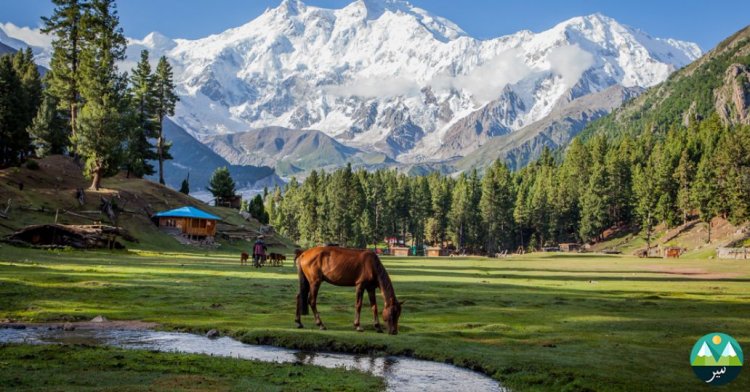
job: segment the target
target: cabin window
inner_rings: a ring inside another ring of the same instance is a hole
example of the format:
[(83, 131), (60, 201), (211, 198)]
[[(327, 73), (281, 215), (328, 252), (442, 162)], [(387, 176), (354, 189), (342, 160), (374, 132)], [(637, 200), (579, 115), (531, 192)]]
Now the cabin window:
[(164, 226), (167, 227), (176, 227), (176, 223), (175, 219), (167, 219), (165, 220), (164, 221)]
[(206, 228), (206, 220), (200, 220), (194, 219), (196, 220), (192, 220), (192, 227), (195, 228)]

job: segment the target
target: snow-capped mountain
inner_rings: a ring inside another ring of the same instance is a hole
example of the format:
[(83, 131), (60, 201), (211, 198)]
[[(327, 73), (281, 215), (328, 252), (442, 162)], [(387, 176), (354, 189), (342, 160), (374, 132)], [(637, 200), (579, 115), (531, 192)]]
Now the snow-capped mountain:
[[(149, 48), (154, 59), (165, 54), (174, 66), (180, 99), (174, 121), (201, 141), (212, 135), (241, 132), (269, 126), (319, 130), (346, 145), (366, 151), (380, 151), (402, 162), (417, 162), (469, 152), (496, 135), (511, 133), (547, 116), (561, 100), (572, 100), (617, 84), (627, 87), (648, 87), (665, 80), (670, 73), (702, 55), (701, 49), (693, 43), (651, 37), (646, 33), (599, 14), (573, 18), (540, 33), (525, 31), (485, 41), (473, 38), (452, 22), (399, 0), (358, 0), (339, 10), (309, 6), (298, 0), (285, 0), (243, 26), (197, 40), (171, 39), (157, 33), (129, 42), (128, 58), (136, 61), (139, 50)], [(481, 110), (482, 128), (471, 121), (460, 121)], [(440, 149), (449, 143), (453, 147), (447, 152)]]

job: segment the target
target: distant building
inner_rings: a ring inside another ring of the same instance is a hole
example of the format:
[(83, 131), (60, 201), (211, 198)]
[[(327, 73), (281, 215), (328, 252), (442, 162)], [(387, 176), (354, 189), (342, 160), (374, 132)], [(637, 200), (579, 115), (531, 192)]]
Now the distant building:
[(191, 240), (213, 239), (216, 234), (217, 224), (221, 218), (191, 206), (187, 206), (157, 213), (152, 218), (158, 226), (166, 231), (173, 231), (173, 234), (179, 234)]

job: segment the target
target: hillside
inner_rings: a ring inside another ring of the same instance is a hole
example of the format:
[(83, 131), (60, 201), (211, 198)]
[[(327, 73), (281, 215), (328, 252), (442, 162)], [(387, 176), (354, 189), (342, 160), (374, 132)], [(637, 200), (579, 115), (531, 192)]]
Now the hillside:
[[(0, 211), (4, 211), (9, 202), (10, 206), (7, 214), (9, 219), (0, 218), (0, 236), (4, 236), (26, 225), (48, 223), (53, 223), (57, 214), (59, 224), (91, 224), (96, 221), (112, 225), (105, 216), (98, 212), (101, 197), (112, 199), (123, 211), (119, 215), (117, 224), (130, 232), (140, 242), (126, 244), (127, 247), (154, 250), (183, 251), (187, 249), (170, 236), (161, 232), (150, 220), (150, 215), (156, 212), (186, 205), (193, 205), (222, 218), (222, 222), (219, 226), (219, 232), (244, 232), (248, 236), (255, 236), (261, 225), (253, 219), (247, 221), (234, 210), (209, 206), (198, 200), (148, 180), (128, 178), (122, 175), (104, 179), (102, 189), (95, 191), (87, 189), (91, 182), (82, 176), (80, 169), (70, 158), (62, 156), (51, 156), (38, 161), (39, 169), (33, 170), (25, 167), (0, 170)], [(217, 236), (222, 249), (247, 249), (248, 243), (238, 240), (231, 240)], [(277, 235), (270, 235), (267, 243), (286, 249), (293, 245), (287, 240)], [(76, 198), (77, 188), (85, 189), (85, 203), (81, 206)], [(23, 183), (23, 190), (20, 189), (19, 183)]]
[(750, 103), (750, 25), (720, 43), (718, 46), (696, 61), (671, 75), (666, 81), (648, 90), (636, 99), (597, 121), (591, 123), (582, 133), (582, 137), (587, 138), (597, 134), (605, 134), (613, 136), (636, 135), (647, 130), (653, 130), (663, 132), (672, 127), (690, 126), (698, 120), (706, 118), (717, 112), (725, 124), (750, 124), (748, 110)]
[(245, 132), (208, 137), (205, 142), (213, 151), (234, 165), (261, 165), (274, 167), (283, 175), (292, 174), (299, 170), (303, 170), (333, 166), (338, 167), (343, 166), (361, 152), (354, 148), (345, 146), (322, 132), (313, 130), (297, 130), (278, 127), (266, 127)]
[[(166, 139), (172, 143), (171, 154), (174, 158), (165, 162), (165, 183), (175, 189), (179, 189), (181, 183), (189, 174), (191, 190), (196, 191), (205, 190), (212, 174), (216, 168), (226, 166), (239, 188), (246, 188), (261, 189), (265, 186), (271, 186), (282, 183), (273, 168), (265, 166), (254, 166), (246, 164), (240, 165), (232, 165), (205, 145), (201, 143), (179, 126), (169, 119), (164, 120), (164, 132)], [(158, 174), (148, 177), (153, 180), (158, 182)]]
[[(716, 216), (711, 223), (711, 243), (707, 242), (708, 234), (706, 225), (697, 220), (693, 220), (679, 226), (670, 228), (663, 224), (655, 227), (652, 246), (661, 247), (681, 247), (686, 253), (681, 257), (694, 258), (716, 258), (716, 248), (722, 247), (743, 246), (750, 237), (750, 225), (746, 224), (737, 226), (722, 218)], [(591, 246), (592, 251), (616, 250), (628, 255), (633, 255), (646, 248), (646, 242), (642, 233), (633, 232), (629, 227), (618, 230), (608, 230), (604, 240)]]
[(643, 90), (637, 87), (627, 88), (617, 85), (600, 92), (591, 94), (569, 101), (561, 103), (546, 117), (517, 131), (492, 138), (484, 144), (458, 161), (455, 165), (459, 170), (465, 171), (475, 167), (480, 169), (488, 166), (498, 159), (502, 159), (510, 168), (519, 169), (538, 157), (545, 147), (553, 149), (566, 146), (589, 122), (602, 117), (632, 98), (638, 96)]

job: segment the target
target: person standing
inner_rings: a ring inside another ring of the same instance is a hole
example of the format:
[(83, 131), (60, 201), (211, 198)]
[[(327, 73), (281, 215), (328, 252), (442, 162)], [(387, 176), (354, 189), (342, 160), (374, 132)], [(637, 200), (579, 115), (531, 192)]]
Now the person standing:
[(263, 237), (259, 236), (256, 241), (253, 248), (253, 263), (254, 267), (259, 268), (261, 267), (261, 262), (265, 259), (265, 255), (267, 248), (263, 241)]

